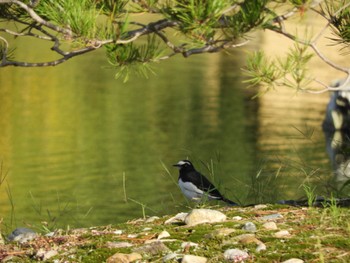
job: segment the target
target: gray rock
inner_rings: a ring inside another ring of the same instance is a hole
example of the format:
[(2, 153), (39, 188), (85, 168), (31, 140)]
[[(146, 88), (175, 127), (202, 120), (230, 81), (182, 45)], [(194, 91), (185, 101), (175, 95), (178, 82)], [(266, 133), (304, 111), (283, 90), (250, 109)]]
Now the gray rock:
[(238, 262), (242, 262), (247, 259), (249, 258), (249, 254), (246, 252), (242, 250), (238, 249), (229, 249), (224, 252), (224, 258), (229, 261)]
[(160, 254), (166, 252), (170, 252), (169, 248), (159, 241), (155, 242), (154, 242), (146, 244), (140, 247), (135, 248), (133, 251), (139, 253), (143, 253), (147, 254), (154, 255)]
[(211, 223), (222, 222), (226, 220), (226, 215), (218, 211), (209, 209), (193, 209), (186, 217), (184, 221), (185, 221), (186, 225), (191, 226), (204, 223)]
[(133, 245), (132, 243), (126, 242), (110, 242), (110, 241), (106, 243), (107, 248), (119, 248), (132, 247)]
[(207, 262), (207, 258), (198, 256), (190, 255), (184, 255), (184, 257), (183, 257), (181, 262), (184, 263), (205, 263)]
[(256, 226), (255, 224), (251, 222), (248, 222), (244, 224), (242, 228), (242, 230), (244, 230), (250, 232), (256, 232), (257, 230)]
[(284, 217), (280, 214), (278, 213), (274, 214), (272, 214), (261, 217), (261, 219), (266, 221), (280, 219)]
[(11, 241), (19, 242), (20, 243), (24, 243), (34, 239), (37, 237), (37, 233), (31, 229), (27, 228), (17, 228), (8, 236), (8, 240)]

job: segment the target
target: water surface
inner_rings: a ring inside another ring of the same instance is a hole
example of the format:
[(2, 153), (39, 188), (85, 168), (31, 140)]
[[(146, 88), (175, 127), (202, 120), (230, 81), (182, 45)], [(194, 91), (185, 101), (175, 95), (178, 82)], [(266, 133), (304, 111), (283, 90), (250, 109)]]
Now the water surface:
[[(244, 54), (238, 51), (228, 55), (224, 53), (198, 56), (185, 59), (179, 57), (154, 66), (157, 74), (147, 79), (133, 78), (127, 83), (113, 79), (114, 71), (108, 68), (101, 50), (53, 68), (6, 68), (0, 70), (0, 155), (3, 165), (3, 176), (7, 174), (5, 182), (0, 187), (0, 214), (7, 224), (21, 226), (26, 223), (39, 225), (44, 221), (52, 225), (86, 226), (111, 224), (146, 215), (161, 215), (185, 210), (188, 205), (176, 184), (178, 171), (171, 166), (181, 159), (190, 158), (199, 170), (209, 176), (227, 197), (245, 203), (297, 198), (303, 195), (302, 183), (311, 182), (321, 188), (332, 176), (331, 166), (326, 151), (325, 141), (321, 126), (329, 94), (315, 95), (296, 94), (287, 90), (270, 93), (260, 98), (252, 99), (256, 90), (246, 89), (240, 70), (244, 62)], [(28, 49), (28, 57), (35, 58), (36, 49)]]

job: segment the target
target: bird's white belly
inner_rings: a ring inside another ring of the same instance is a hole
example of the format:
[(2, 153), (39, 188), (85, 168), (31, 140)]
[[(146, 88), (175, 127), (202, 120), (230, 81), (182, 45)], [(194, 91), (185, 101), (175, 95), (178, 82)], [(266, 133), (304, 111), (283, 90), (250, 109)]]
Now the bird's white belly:
[(197, 202), (201, 201), (202, 197), (204, 192), (198, 188), (193, 184), (188, 182), (183, 182), (180, 178), (178, 182), (178, 183), (181, 190), (186, 197), (187, 198), (193, 201), (197, 201)]

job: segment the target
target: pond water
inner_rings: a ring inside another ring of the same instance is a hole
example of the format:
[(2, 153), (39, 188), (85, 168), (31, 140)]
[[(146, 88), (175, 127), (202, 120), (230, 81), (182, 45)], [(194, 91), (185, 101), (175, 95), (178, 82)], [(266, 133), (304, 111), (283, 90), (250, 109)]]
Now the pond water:
[[(0, 188), (0, 216), (7, 225), (15, 226), (47, 224), (51, 227), (68, 225), (76, 227), (111, 224), (146, 215), (161, 215), (186, 210), (188, 205), (177, 185), (178, 171), (171, 166), (179, 160), (188, 158), (193, 161), (196, 167), (210, 178), (227, 197), (245, 204), (259, 202), (272, 202), (282, 199), (296, 199), (304, 195), (302, 184), (312, 184), (325, 193), (329, 181), (333, 178), (331, 163), (327, 154), (325, 138), (321, 127), (329, 94), (313, 95), (299, 94), (283, 89), (252, 100), (256, 90), (247, 88), (242, 81), (241, 68), (244, 62), (243, 52), (204, 55), (185, 59), (178, 57), (154, 66), (156, 74), (147, 78), (133, 78), (127, 83), (114, 79), (114, 71), (108, 68), (102, 51), (97, 51), (53, 68), (6, 68), (0, 70), (0, 152), (3, 182)], [(27, 49), (28, 57), (34, 58), (38, 49)]]

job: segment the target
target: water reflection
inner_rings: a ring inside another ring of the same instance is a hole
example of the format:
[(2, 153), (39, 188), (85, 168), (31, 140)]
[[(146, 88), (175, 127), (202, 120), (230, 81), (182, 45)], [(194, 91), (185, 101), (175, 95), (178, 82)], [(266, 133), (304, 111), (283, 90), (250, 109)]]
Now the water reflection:
[[(326, 140), (327, 152), (331, 161), (334, 171), (334, 177), (336, 184), (336, 188), (340, 191), (345, 186), (346, 186), (350, 179), (350, 113), (350, 85), (346, 85), (344, 89), (333, 92), (329, 101), (325, 118), (323, 124), (323, 128)], [(342, 79), (334, 81), (333, 86), (335, 87), (339, 87), (346, 81)]]

